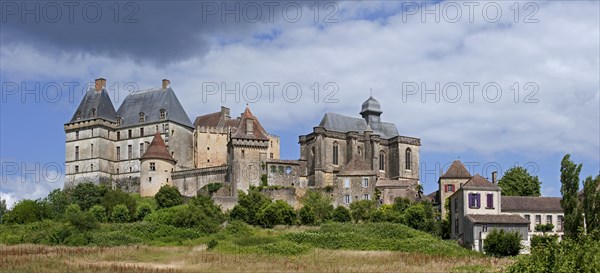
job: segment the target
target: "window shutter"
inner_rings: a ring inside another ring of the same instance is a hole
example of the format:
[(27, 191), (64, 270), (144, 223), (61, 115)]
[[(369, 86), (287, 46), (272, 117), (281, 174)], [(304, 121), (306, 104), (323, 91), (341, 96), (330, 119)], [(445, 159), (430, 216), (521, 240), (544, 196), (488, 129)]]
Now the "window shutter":
[(444, 185), (444, 191), (447, 192), (448, 192), (448, 185)]
[(494, 207), (493, 200), (493, 194), (487, 194), (487, 206), (488, 208), (492, 208)]

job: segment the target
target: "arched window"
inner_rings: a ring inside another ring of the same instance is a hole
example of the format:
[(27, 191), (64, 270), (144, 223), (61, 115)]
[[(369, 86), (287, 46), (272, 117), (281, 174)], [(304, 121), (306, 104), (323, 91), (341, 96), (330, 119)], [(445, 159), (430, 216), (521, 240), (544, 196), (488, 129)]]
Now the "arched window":
[(334, 142), (333, 147), (333, 163), (334, 165), (338, 165), (339, 163), (339, 146), (337, 142)]
[(139, 114), (139, 122), (141, 123), (145, 122), (145, 113), (141, 112)]
[(412, 160), (411, 153), (411, 149), (409, 148), (408, 147), (405, 151), (405, 169), (407, 170), (411, 170)]
[(379, 170), (384, 171), (385, 169), (385, 155), (384, 151), (380, 151), (379, 158)]
[(92, 116), (92, 117), (96, 117), (97, 116), (97, 112), (96, 108), (92, 108), (91, 112)]

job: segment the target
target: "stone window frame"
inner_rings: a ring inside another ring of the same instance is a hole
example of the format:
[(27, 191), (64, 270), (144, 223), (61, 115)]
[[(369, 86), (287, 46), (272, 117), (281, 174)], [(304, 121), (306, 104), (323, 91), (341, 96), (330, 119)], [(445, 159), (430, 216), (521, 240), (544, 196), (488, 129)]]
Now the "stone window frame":
[(333, 165), (339, 165), (339, 145), (337, 141), (334, 141), (332, 151), (332, 161)]
[(346, 204), (350, 204), (352, 202), (352, 198), (351, 195), (347, 194), (345, 195), (344, 196), (344, 203)]
[(146, 116), (144, 112), (140, 112), (139, 115), (139, 123), (142, 123), (146, 121)]
[(79, 166), (77, 165), (74, 166), (74, 171), (75, 173), (79, 173)]
[(385, 151), (381, 150), (379, 154), (379, 170), (381, 171), (385, 171)]
[(351, 187), (351, 183), (350, 178), (345, 178), (344, 181), (344, 188), (346, 189), (350, 189)]
[(369, 178), (367, 177), (362, 177), (361, 182), (362, 189), (363, 188), (368, 188), (369, 186)]
[(165, 120), (167, 116), (167, 113), (165, 109), (160, 109), (159, 112), (159, 116), (160, 120)]
[(411, 171), (412, 159), (412, 151), (409, 146), (408, 148), (405, 149), (405, 170)]
[(79, 146), (75, 146), (75, 160), (79, 160), (80, 156), (79, 150)]
[(155, 162), (150, 162), (149, 165), (149, 170), (152, 171), (156, 171), (156, 166)]

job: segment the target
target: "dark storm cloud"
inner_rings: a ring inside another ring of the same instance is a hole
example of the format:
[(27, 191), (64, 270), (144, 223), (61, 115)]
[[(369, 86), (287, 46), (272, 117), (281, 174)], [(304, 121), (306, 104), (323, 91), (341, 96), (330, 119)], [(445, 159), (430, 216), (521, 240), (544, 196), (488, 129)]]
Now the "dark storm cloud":
[(297, 6), (306, 6), (310, 2), (265, 2), (255, 1), (233, 2), (205, 1), (132, 1), (128, 2), (100, 1), (2, 1), (0, 8), (2, 26), (0, 35), (2, 46), (25, 44), (32, 45), (45, 54), (61, 52), (74, 53), (86, 53), (116, 57), (126, 57), (140, 62), (148, 61), (160, 65), (174, 62), (201, 55), (206, 52), (212, 44), (220, 44), (237, 41), (250, 36), (258, 29), (271, 27), (276, 22), (294, 23)]

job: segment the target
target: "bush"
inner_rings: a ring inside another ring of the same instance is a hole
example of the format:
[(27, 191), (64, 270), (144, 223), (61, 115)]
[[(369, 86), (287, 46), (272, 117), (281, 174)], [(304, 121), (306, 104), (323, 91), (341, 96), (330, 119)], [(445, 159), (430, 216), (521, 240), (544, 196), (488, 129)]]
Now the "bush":
[(331, 220), (338, 222), (350, 222), (351, 220), (351, 218), (350, 211), (343, 206), (339, 206), (337, 207), (336, 207), (333, 213), (333, 219)]
[(303, 206), (299, 211), (299, 219), (301, 224), (306, 225), (314, 225), (316, 221), (315, 216), (315, 214), (312, 208), (311, 207)]
[(489, 233), (484, 241), (484, 250), (486, 254), (496, 256), (515, 256), (519, 254), (521, 247), (521, 235), (517, 232), (506, 232), (503, 230), (494, 229)]
[(101, 222), (107, 222), (107, 217), (106, 210), (103, 206), (99, 205), (93, 205), (89, 210), (89, 211), (94, 217), (96, 221)]
[(284, 201), (280, 200), (276, 200), (276, 201), (270, 204), (265, 207), (258, 213), (257, 217), (258, 222), (262, 227), (271, 228), (275, 225), (291, 225), (295, 223), (296, 219), (296, 215), (294, 209), (288, 204)]
[(81, 211), (81, 210), (77, 204), (70, 204), (65, 210), (65, 220), (73, 226), (77, 230), (81, 232), (86, 232), (98, 228), (98, 224), (94, 215), (90, 212), (85, 212)]
[(209, 241), (207, 245), (207, 250), (211, 250), (215, 248), (217, 246), (218, 242), (214, 239), (213, 239)]
[(122, 204), (115, 205), (112, 209), (111, 221), (115, 223), (124, 223), (129, 222), (131, 218), (130, 216), (130, 212), (126, 205)]
[(144, 203), (137, 207), (136, 212), (135, 219), (142, 221), (148, 214), (152, 213), (152, 207), (150, 204)]
[(232, 211), (231, 216), (232, 219), (242, 220), (252, 225), (258, 225), (258, 214), (263, 208), (267, 206), (271, 203), (271, 199), (258, 191), (258, 189), (254, 188), (250, 188), (247, 194), (241, 191), (238, 192), (238, 205), (236, 205)]
[(47, 202), (51, 209), (52, 210), (53, 218), (60, 218), (64, 213), (67, 206), (72, 202), (70, 197), (66, 192), (59, 189), (56, 189), (51, 192), (48, 195), (43, 201)]
[(103, 186), (97, 186), (91, 183), (81, 183), (74, 187), (70, 192), (71, 200), (79, 206), (81, 210), (85, 211), (92, 207), (93, 205), (100, 204), (104, 196), (108, 190)]
[(183, 204), (183, 199), (177, 187), (166, 185), (161, 187), (155, 197), (157, 204), (158, 208), (167, 208)]
[(17, 202), (10, 211), (3, 216), (3, 222), (8, 223), (22, 224), (35, 222), (51, 218), (52, 214), (52, 210), (51, 209), (46, 202), (41, 201), (37, 200), (29, 200), (25, 199)]
[(314, 223), (318, 225), (330, 219), (331, 219), (334, 208), (331, 203), (332, 203), (332, 198), (318, 191), (309, 190), (301, 200), (303, 206), (309, 208), (314, 214), (315, 219)]
[(354, 202), (350, 204), (350, 213), (355, 223), (366, 220), (369, 218), (372, 211), (375, 210), (375, 203), (374, 201), (366, 200), (359, 200), (361, 201)]
[(536, 235), (531, 238), (531, 248), (548, 247), (552, 247), (558, 244), (558, 235)]
[(129, 214), (129, 219), (133, 219), (135, 217), (136, 207), (136, 202), (134, 198), (130, 195), (120, 190), (108, 190), (104, 196), (103, 195), (102, 204), (105, 208), (107, 212), (108, 217), (112, 219), (113, 208), (118, 205), (121, 204), (125, 205), (128, 210)]

